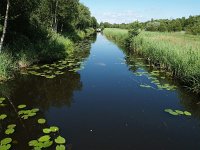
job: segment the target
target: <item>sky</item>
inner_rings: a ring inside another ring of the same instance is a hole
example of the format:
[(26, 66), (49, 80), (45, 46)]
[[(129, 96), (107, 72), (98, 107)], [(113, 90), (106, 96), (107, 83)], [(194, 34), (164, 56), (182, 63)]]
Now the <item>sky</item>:
[(121, 23), (129, 23), (137, 20), (142, 22), (152, 19), (150, 18), (159, 19), (173, 19), (183, 17), (188, 17), (191, 15), (200, 15), (200, 0), (79, 0), (85, 5), (91, 9), (92, 15), (96, 17), (99, 23), (100, 22)]

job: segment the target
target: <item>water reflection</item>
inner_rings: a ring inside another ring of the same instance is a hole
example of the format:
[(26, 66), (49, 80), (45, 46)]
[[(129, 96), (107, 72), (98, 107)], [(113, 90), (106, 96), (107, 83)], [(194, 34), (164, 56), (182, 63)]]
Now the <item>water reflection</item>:
[[(184, 109), (190, 111), (193, 115), (194, 118), (200, 119), (200, 95), (194, 94), (187, 90), (187, 88), (181, 86), (178, 80), (172, 78), (168, 76), (163, 80), (160, 76), (155, 77), (161, 82), (163, 82), (167, 83), (171, 85), (175, 84), (179, 88), (177, 88), (176, 92), (179, 98), (180, 102), (180, 103)], [(139, 70), (144, 70), (148, 72), (149, 74), (154, 70), (155, 70), (148, 62), (148, 61), (144, 59), (145, 58), (136, 54), (131, 50), (123, 45), (119, 44), (121, 43), (115, 40), (116, 39), (108, 38), (111, 41), (119, 47), (119, 49), (121, 49), (125, 55), (125, 59), (124, 60), (127, 65), (130, 68), (128, 69), (134, 73), (138, 71)], [(164, 71), (162, 75), (164, 75), (167, 73), (165, 72)]]
[[(37, 122), (38, 118), (43, 118), (44, 114), (43, 113), (51, 107), (57, 107), (57, 108), (66, 106), (70, 108), (74, 101), (73, 97), (74, 91), (81, 91), (83, 87), (83, 83), (81, 81), (81, 77), (79, 72), (73, 72), (66, 70), (64, 74), (52, 79), (46, 79), (41, 77), (30, 75), (23, 75), (19, 74), (15, 79), (2, 84), (0, 84), (0, 97), (5, 97), (7, 106), (0, 109), (0, 114), (5, 114), (8, 116), (0, 125), (0, 139), (7, 137), (12, 137), (15, 144), (12, 146), (17, 149), (24, 150), (31, 149), (28, 146), (28, 142), (33, 139), (37, 139), (38, 137), (42, 135), (42, 130), (45, 126), (38, 125)], [(90, 54), (91, 44), (95, 42), (96, 36), (91, 37), (81, 42), (76, 44), (76, 50), (68, 57), (77, 61), (77, 62), (82, 61), (86, 61)], [(21, 104), (26, 104), (28, 109), (37, 108), (41, 109), (40, 110), (36, 117), (33, 117), (27, 120), (24, 120), (19, 117), (18, 112), (19, 109), (16, 107)], [(12, 136), (7, 136), (3, 133), (9, 124), (17, 124), (17, 130)]]

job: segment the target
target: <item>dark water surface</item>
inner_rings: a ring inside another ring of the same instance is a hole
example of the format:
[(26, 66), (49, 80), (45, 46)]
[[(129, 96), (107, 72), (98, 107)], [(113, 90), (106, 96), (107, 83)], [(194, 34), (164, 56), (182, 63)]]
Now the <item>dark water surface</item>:
[[(8, 97), (12, 102), (14, 106), (10, 105), (10, 108), (1, 108), (0, 113), (6, 113), (12, 117), (6, 121), (10, 123), (15, 122), (19, 123), (13, 136), (19, 143), (13, 149), (22, 150), (29, 149), (27, 144), (31, 139), (36, 138), (42, 135), (41, 129), (44, 128), (36, 123), (37, 119), (32, 119), (25, 121), (21, 121), (15, 117), (15, 110), (13, 107), (21, 104), (25, 104), (31, 108), (40, 108), (39, 117), (43, 117), (47, 119), (47, 126), (57, 125), (60, 129), (60, 134), (67, 139), (67, 143), (72, 150), (145, 150), (149, 149), (162, 150), (175, 150), (179, 149), (186, 150), (196, 150), (200, 149), (200, 108), (198, 104), (198, 97), (192, 96), (188, 94), (182, 89), (178, 87), (175, 91), (161, 90), (157, 90), (147, 77), (150, 76), (151, 69), (145, 66), (142, 60), (126, 51), (121, 49), (98, 33), (96, 42), (91, 45), (90, 51), (85, 52), (84, 59), (84, 69), (75, 73), (67, 71), (64, 75), (61, 75), (53, 79), (49, 79), (33, 76), (20, 76), (16, 79), (5, 84), (1, 85), (1, 93), (3, 97)], [(185, 110), (192, 112), (192, 116), (173, 116), (163, 111), (167, 108)], [(3, 132), (6, 126), (6, 122), (1, 122), (0, 131), (0, 138), (6, 137)], [(158, 76), (159, 81), (166, 84), (167, 83), (171, 85), (173, 81), (169, 79), (162, 79)], [(139, 86), (142, 84), (152, 85), (153, 88), (143, 88)], [(139, 76), (135, 72), (145, 72), (145, 75)]]

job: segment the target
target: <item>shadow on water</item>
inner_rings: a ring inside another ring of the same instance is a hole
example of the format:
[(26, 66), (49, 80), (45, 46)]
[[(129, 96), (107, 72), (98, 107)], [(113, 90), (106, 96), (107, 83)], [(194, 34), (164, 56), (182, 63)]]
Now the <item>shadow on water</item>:
[[(2, 84), (0, 84), (0, 97), (6, 98), (6, 106), (0, 108), (0, 114), (6, 114), (7, 118), (0, 123), (0, 140), (7, 137), (12, 137), (13, 140), (12, 147), (22, 150), (26, 150), (31, 149), (28, 145), (29, 141), (37, 138), (43, 135), (42, 130), (45, 127), (49, 127), (48, 122), (44, 125), (39, 125), (36, 121), (40, 118), (45, 118), (45, 112), (49, 110), (50, 107), (54, 107), (58, 108), (65, 107), (71, 107), (74, 101), (73, 96), (74, 91), (82, 91), (83, 86), (79, 72), (72, 72), (65, 69), (63, 74), (56, 77), (52, 79), (48, 79), (32, 75), (24, 75), (18, 74), (15, 79)], [(71, 61), (73, 60), (84, 63), (90, 55), (91, 44), (96, 41), (96, 35), (87, 39), (76, 44), (75, 51), (69, 56)], [(22, 104), (27, 105), (26, 110), (35, 108), (39, 108), (40, 110), (35, 117), (30, 118), (26, 120), (22, 119), (17, 113), (21, 110), (17, 107)], [(14, 134), (8, 135), (4, 134), (7, 126), (11, 124), (17, 124), (16, 131)], [(59, 136), (56, 133), (52, 136)]]

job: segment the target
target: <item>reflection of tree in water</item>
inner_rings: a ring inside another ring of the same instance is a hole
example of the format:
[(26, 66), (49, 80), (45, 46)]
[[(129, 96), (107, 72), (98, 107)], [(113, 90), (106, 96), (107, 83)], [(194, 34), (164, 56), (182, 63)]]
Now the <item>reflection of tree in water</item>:
[(180, 98), (180, 102), (181, 104), (184, 108), (192, 113), (193, 117), (200, 119), (200, 102), (199, 95), (195, 95), (194, 93), (190, 93), (184, 89), (183, 89), (179, 91), (178, 90), (178, 94)]
[(107, 37), (108, 39), (116, 45), (117, 45), (120, 50), (122, 50), (122, 51), (126, 57), (125, 60), (128, 67), (129, 65), (129, 70), (135, 72), (138, 68), (136, 65), (136, 59), (135, 59), (136, 57), (133, 51), (126, 47), (124, 43), (121, 42), (123, 41), (119, 41), (115, 39)]
[[(9, 98), (13, 105), (7, 101), (8, 105), (4, 108), (0, 108), (0, 114), (7, 114), (8, 118), (0, 124), (0, 131), (3, 133), (6, 128), (8, 124), (17, 124), (17, 129), (15, 134), (11, 136), (18, 144), (14, 148), (23, 150), (24, 149), (30, 149), (28, 146), (28, 142), (33, 139), (37, 139), (39, 136), (43, 135), (42, 130), (44, 126), (38, 125), (37, 120), (44, 117), (43, 112), (51, 107), (59, 107), (66, 106), (70, 107), (73, 101), (73, 95), (75, 91), (81, 91), (83, 86), (81, 82), (81, 77), (79, 73), (75, 72), (70, 72), (66, 70), (64, 75), (61, 75), (53, 79), (46, 79), (41, 77), (33, 76), (24, 76), (18, 75), (20, 76), (13, 80), (0, 85), (0, 97), (4, 97)], [(95, 37), (92, 37), (76, 45), (76, 49), (70, 57), (70, 59), (73, 58), (78, 62), (83, 61), (89, 56), (90, 52), (91, 44), (95, 39)], [(34, 117), (27, 120), (20, 119), (20, 118), (15, 110), (19, 104), (26, 104), (28, 109), (36, 108), (40, 108), (41, 111)], [(0, 138), (1, 140), (7, 136), (1, 133)]]
[[(0, 85), (1, 92), (0, 94), (5, 97), (8, 97), (13, 100), (15, 105), (17, 105), (21, 103), (24, 103), (30, 106), (37, 107), (39, 107), (43, 109), (47, 109), (51, 106), (60, 107), (65, 105), (70, 106), (73, 100), (73, 95), (74, 91), (79, 91), (81, 90), (83, 85), (82, 84), (80, 80), (80, 78), (81, 78), (79, 73), (70, 72), (66, 71), (64, 75), (59, 76), (53, 79), (47, 79), (39, 77), (31, 76), (24, 77), (24, 76), (20, 77), (12, 81), (10, 81), (4, 84)], [(91, 45), (95, 40), (96, 36), (94, 34), (94, 37), (91, 37), (87, 39), (76, 44), (76, 47), (74, 52), (70, 55), (70, 59), (73, 59), (78, 62), (80, 61), (84, 61), (84, 59), (88, 58), (90, 54)]]

